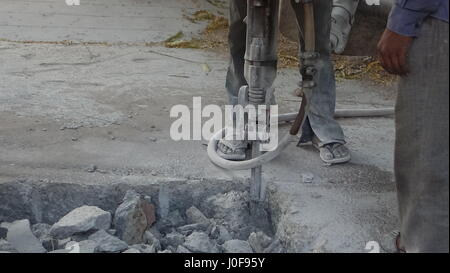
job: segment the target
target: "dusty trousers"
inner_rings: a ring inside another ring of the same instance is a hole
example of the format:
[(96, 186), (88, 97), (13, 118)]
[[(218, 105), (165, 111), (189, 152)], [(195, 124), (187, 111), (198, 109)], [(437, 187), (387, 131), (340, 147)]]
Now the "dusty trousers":
[(449, 23), (428, 17), (423, 24), (420, 33), (413, 43), (408, 56), (410, 75), (401, 78), (399, 83), (396, 110), (395, 176), (397, 184), (400, 218), (401, 246), (408, 252), (449, 252), (449, 80), (448, 76), (449, 62)]
[[(316, 78), (317, 84), (313, 91), (313, 96), (309, 98), (310, 108), (306, 122), (302, 129), (302, 139), (309, 141), (315, 134), (321, 142), (320, 145), (325, 145), (331, 143), (338, 143), (345, 144), (345, 139), (344, 134), (338, 122), (334, 118), (336, 94), (336, 90), (334, 69), (331, 60), (330, 32), (331, 26), (331, 19), (332, 1), (314, 1), (315, 16), (316, 24), (316, 43), (317, 51), (320, 55), (317, 62), (317, 71)], [(228, 41), (231, 57), (226, 79), (226, 87), (228, 94), (230, 105), (236, 105), (240, 87), (247, 84), (244, 75), (244, 58), (246, 47), (246, 25), (244, 21), (247, 9), (247, 0), (231, 0), (229, 18), (230, 24)], [(292, 3), (298, 18), (302, 17), (301, 5)], [(302, 38), (300, 23), (300, 54), (304, 43)]]

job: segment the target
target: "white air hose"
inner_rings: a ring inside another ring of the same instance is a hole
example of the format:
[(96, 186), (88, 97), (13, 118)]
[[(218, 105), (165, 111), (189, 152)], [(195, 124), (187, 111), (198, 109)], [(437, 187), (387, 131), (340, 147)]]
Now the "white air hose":
[(218, 142), (224, 137), (224, 133), (226, 129), (224, 128), (218, 132), (210, 139), (207, 150), (207, 153), (211, 161), (216, 165), (222, 168), (230, 170), (246, 170), (254, 168), (260, 166), (269, 162), (276, 158), (289, 144), (297, 139), (297, 137), (290, 134), (288, 134), (282, 138), (278, 145), (274, 150), (264, 153), (259, 157), (243, 161), (232, 161), (224, 159), (217, 154), (217, 150)]

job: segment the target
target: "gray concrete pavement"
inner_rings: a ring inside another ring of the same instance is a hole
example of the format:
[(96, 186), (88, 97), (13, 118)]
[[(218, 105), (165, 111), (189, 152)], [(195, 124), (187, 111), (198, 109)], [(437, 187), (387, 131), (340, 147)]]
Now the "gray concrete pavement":
[[(224, 179), (248, 177), (249, 172), (223, 172), (209, 163), (203, 143), (199, 141), (174, 142), (169, 136), (170, 123), (169, 110), (174, 104), (192, 105), (192, 96), (201, 96), (205, 104), (222, 104), (226, 102), (224, 83), (227, 61), (226, 55), (198, 50), (178, 49), (138, 45), (73, 45), (37, 44), (20, 42), (29, 40), (42, 41), (78, 40), (102, 42), (150, 42), (165, 39), (180, 29), (195, 34), (202, 27), (182, 18), (182, 14), (190, 9), (217, 8), (204, 1), (191, 1), (197, 3), (193, 6), (184, 1), (99, 0), (83, 2), (79, 8), (66, 7), (63, 1), (18, 1), (0, 0), (4, 7), (0, 21), (0, 37), (17, 42), (0, 41), (0, 183), (21, 178), (76, 183), (104, 183), (129, 180), (150, 181), (166, 178), (193, 178)], [(295, 143), (277, 159), (264, 167), (264, 179), (270, 183), (270, 197), (277, 206), (273, 208), (279, 224), (279, 235), (290, 240), (290, 251), (312, 251), (319, 246), (326, 251), (339, 252), (347, 251), (362, 252), (366, 243), (373, 240), (380, 241), (384, 234), (395, 228), (397, 211), (392, 171), (394, 124), (392, 118), (341, 120), (354, 158), (349, 165), (324, 167), (314, 150), (295, 148)], [(377, 86), (367, 82), (345, 80), (338, 82), (338, 108), (393, 106), (393, 88)], [(298, 79), (298, 72), (292, 69), (282, 69), (276, 82), (277, 95), (282, 113), (297, 111), (297, 100), (292, 94)], [(310, 172), (315, 176), (312, 184), (302, 184), (301, 174)], [(68, 22), (63, 28), (44, 27), (57, 22)], [(90, 173), (85, 170), (95, 164), (102, 172)], [(171, 23), (165, 24), (157, 18), (167, 15)], [(204, 62), (211, 68), (210, 73), (201, 68)], [(50, 8), (47, 19), (44, 15), (46, 7)], [(102, 29), (100, 25), (113, 29)]]

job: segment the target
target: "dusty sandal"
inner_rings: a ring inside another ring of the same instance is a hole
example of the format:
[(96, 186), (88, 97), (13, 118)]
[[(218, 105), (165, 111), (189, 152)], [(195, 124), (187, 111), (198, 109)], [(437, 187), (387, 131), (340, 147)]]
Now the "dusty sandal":
[(219, 156), (225, 159), (235, 161), (241, 161), (246, 159), (246, 152), (248, 148), (248, 143), (247, 141), (239, 140), (227, 140), (223, 139), (219, 141), (218, 146), (217, 152)]
[(345, 163), (351, 160), (351, 156), (349, 151), (347, 147), (343, 144), (339, 143), (330, 143), (325, 145), (321, 147), (319, 146), (317, 141), (313, 141), (313, 145), (318, 149), (320, 153), (320, 157), (325, 163), (330, 164), (340, 164)]

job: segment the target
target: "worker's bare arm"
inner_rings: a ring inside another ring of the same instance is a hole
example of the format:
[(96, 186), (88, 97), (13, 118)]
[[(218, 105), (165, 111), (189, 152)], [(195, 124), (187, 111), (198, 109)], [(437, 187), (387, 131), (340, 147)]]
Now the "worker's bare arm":
[(408, 69), (406, 61), (409, 48), (412, 42), (413, 38), (408, 36), (404, 36), (396, 33), (386, 28), (378, 45), (378, 58), (382, 66), (390, 73), (398, 75), (404, 75), (408, 73)]

